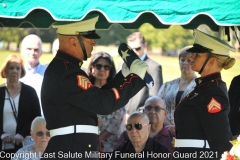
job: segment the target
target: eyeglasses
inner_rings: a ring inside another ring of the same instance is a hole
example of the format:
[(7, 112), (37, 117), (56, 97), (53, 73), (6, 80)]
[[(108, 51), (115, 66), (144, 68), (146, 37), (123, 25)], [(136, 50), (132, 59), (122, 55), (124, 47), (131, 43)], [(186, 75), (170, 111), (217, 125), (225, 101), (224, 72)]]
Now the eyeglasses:
[(160, 110), (164, 110), (165, 111), (167, 109), (164, 109), (158, 106), (154, 107), (150, 106), (146, 106), (145, 109), (145, 111), (149, 112), (152, 111), (153, 108), (155, 112), (159, 112)]
[(132, 49), (137, 51), (141, 50), (142, 47), (140, 46), (141, 47), (134, 48)]
[(144, 48), (144, 42), (141, 46), (136, 48), (131, 48), (136, 51), (140, 51), (142, 48), (143, 46)]
[(104, 65), (104, 66), (100, 64), (95, 64), (97, 65), (94, 65), (96, 69), (101, 70), (103, 67), (104, 69), (105, 70), (110, 70), (110, 66), (108, 65)]
[(50, 132), (47, 132), (45, 133), (41, 131), (37, 132), (36, 131), (36, 135), (39, 137), (42, 137), (44, 134), (48, 137), (50, 137)]
[[(148, 124), (135, 123), (134, 126), (137, 130), (141, 130), (143, 126), (148, 125)], [(130, 131), (132, 130), (133, 126), (132, 124), (127, 124), (126, 127), (127, 130)]]

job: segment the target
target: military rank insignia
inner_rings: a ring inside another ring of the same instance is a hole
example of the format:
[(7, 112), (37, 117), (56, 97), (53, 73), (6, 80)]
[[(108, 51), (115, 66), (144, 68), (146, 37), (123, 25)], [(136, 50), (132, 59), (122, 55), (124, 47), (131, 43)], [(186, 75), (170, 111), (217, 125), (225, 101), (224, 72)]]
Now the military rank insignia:
[(211, 113), (216, 113), (222, 110), (222, 108), (221, 103), (216, 100), (217, 99), (212, 98), (207, 106), (208, 108), (208, 112)]
[(110, 89), (113, 91), (116, 101), (117, 100), (120, 98), (120, 95), (117, 89), (115, 88)]
[(93, 86), (91, 82), (90, 82), (88, 78), (82, 75), (77, 75), (78, 85), (78, 86), (84, 90), (86, 90), (92, 87)]

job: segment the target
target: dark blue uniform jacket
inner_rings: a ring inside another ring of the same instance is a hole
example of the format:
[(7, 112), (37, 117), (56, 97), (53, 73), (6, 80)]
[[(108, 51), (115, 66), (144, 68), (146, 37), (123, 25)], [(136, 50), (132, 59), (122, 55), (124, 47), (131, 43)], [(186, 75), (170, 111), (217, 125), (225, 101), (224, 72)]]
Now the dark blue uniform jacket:
[[(42, 106), (47, 125), (47, 129), (50, 130), (73, 125), (86, 125), (97, 126), (98, 124), (97, 114), (105, 115), (109, 114), (125, 105), (131, 97), (135, 95), (139, 90), (145, 86), (144, 81), (136, 75), (132, 74), (124, 78), (120, 71), (115, 77), (114, 80), (102, 87), (101, 89), (92, 85), (88, 78), (87, 74), (82, 70), (80, 68), (82, 63), (78, 58), (74, 57), (69, 54), (59, 50), (56, 56), (49, 65), (45, 72), (41, 93)], [(74, 134), (61, 135), (52, 137), (45, 151), (46, 155), (48, 156), (52, 154), (52, 158), (61, 159), (65, 153), (66, 159), (69, 158), (69, 152), (74, 153), (82, 153), (82, 157), (84, 160), (85, 152), (95, 151), (99, 151), (99, 142), (97, 134), (87, 133), (72, 133)], [(75, 156), (70, 158), (80, 158)]]
[[(206, 153), (213, 154), (214, 158), (220, 159), (223, 152), (229, 150), (231, 147), (230, 140), (232, 139), (232, 135), (230, 129), (228, 117), (229, 107), (228, 95), (226, 85), (221, 79), (220, 73), (215, 73), (204, 77), (196, 78), (196, 87), (186, 98), (182, 100), (176, 108), (175, 113), (176, 139), (192, 139), (207, 140), (211, 149), (199, 148), (175, 148), (175, 150), (187, 153), (197, 151), (206, 151)], [(203, 158), (208, 159), (213, 159), (210, 157), (203, 156)]]

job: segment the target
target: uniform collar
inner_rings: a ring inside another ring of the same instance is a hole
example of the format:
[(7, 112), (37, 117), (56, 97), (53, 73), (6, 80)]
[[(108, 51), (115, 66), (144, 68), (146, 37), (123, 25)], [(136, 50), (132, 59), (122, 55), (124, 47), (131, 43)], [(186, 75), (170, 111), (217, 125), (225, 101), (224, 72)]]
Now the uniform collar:
[(81, 67), (83, 63), (82, 60), (78, 59), (80, 58), (75, 57), (67, 52), (59, 49), (56, 55), (56, 58), (58, 58), (68, 62), (76, 66), (77, 67)]
[(220, 79), (221, 81), (221, 76), (220, 72), (215, 72), (217, 73), (213, 73), (209, 75), (202, 77), (196, 78), (195, 81), (197, 85), (202, 85), (213, 80), (219, 80)]

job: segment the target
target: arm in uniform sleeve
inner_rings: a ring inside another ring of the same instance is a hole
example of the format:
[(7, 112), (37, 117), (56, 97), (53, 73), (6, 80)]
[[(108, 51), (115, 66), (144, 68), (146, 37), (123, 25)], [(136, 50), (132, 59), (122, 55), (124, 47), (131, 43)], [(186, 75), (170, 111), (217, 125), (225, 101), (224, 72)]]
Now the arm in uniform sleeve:
[[(229, 125), (228, 114), (227, 110), (229, 106), (228, 100), (223, 94), (223, 90), (222, 92), (219, 88), (218, 90), (212, 91), (216, 93), (212, 93), (208, 94), (207, 95), (203, 97), (203, 101), (198, 105), (198, 112), (199, 120), (200, 120), (206, 136), (208, 142), (211, 150), (214, 150), (218, 152), (218, 156), (220, 156), (221, 158), (221, 154), (225, 151), (229, 150), (231, 147), (231, 145), (229, 141), (232, 139), (232, 136)], [(212, 108), (217, 105), (217, 108)], [(220, 108), (218, 107), (221, 106)]]
[(232, 129), (231, 129), (233, 132), (237, 129), (233, 128), (236, 127), (236, 122), (237, 122), (239, 121), (236, 121), (237, 115), (238, 113), (239, 115), (240, 99), (239, 101), (240, 85), (239, 83), (240, 79), (240, 75), (235, 77), (234, 77), (231, 82), (228, 93), (229, 97), (230, 109), (229, 117), (230, 125)]
[(102, 86), (101, 89), (106, 90), (113, 88), (116, 86), (120, 86), (124, 83), (122, 82), (125, 81), (129, 79), (129, 76), (125, 77), (123, 76), (121, 70), (114, 76), (114, 79)]
[(108, 85), (104, 86), (104, 88), (99, 88), (92, 85), (87, 76), (87, 75), (82, 73), (77, 70), (72, 70), (63, 75), (60, 80), (63, 87), (63, 95), (69, 95), (66, 97), (71, 104), (72, 105), (93, 113), (104, 115), (109, 114), (118, 109), (126, 105), (129, 99), (136, 94), (139, 90), (145, 86), (145, 82), (135, 74), (131, 74), (125, 78), (123, 76), (120, 71), (115, 77), (113, 81)]

